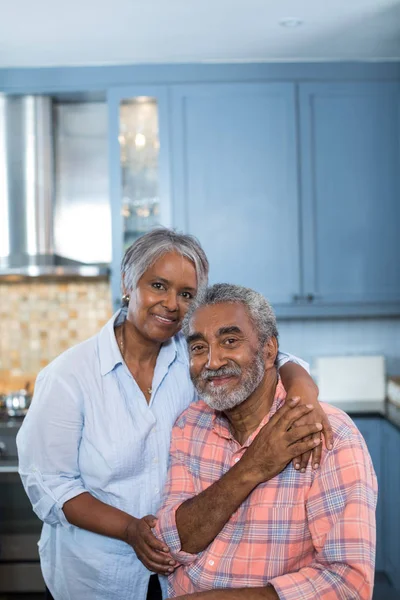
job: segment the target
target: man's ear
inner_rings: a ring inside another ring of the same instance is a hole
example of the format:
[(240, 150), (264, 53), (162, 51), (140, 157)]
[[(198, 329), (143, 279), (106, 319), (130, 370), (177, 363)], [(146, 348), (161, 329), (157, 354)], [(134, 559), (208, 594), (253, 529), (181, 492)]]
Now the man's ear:
[(266, 369), (273, 367), (275, 363), (278, 350), (278, 343), (276, 337), (271, 337), (266, 343), (264, 347), (264, 351), (265, 365)]

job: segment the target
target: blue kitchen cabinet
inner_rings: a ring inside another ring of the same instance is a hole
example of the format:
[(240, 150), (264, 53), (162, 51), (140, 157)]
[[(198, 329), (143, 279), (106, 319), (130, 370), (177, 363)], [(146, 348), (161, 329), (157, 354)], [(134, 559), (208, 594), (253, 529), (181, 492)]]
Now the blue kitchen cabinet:
[(316, 306), (342, 306), (344, 314), (348, 306), (356, 307), (359, 314), (373, 313), (373, 307), (381, 314), (388, 312), (400, 313), (400, 245), (398, 241), (398, 227), (400, 220), (400, 87), (398, 83), (386, 82), (367, 83), (363, 82), (325, 83), (318, 82), (300, 84), (300, 136), (302, 201), (303, 277), (304, 291)]
[(384, 507), (383, 524), (384, 558), (385, 566), (385, 570), (395, 588), (400, 591), (400, 511), (399, 507), (400, 495), (400, 431), (390, 423), (386, 421), (383, 424), (383, 445), (382, 452), (383, 456), (382, 465), (384, 481), (384, 488), (381, 495)]
[(289, 83), (239, 83), (174, 86), (172, 90), (171, 139), (173, 178), (173, 220), (175, 227), (198, 236), (210, 260), (210, 282), (231, 282), (251, 287), (263, 293), (274, 305), (292, 304), (300, 289), (300, 247), (295, 84)]
[(400, 97), (398, 83), (337, 82), (333, 83), (256, 83), (184, 85), (171, 86), (171, 154), (174, 225), (199, 237), (210, 259), (212, 282), (227, 281), (243, 284), (261, 291), (273, 304), (279, 317), (354, 316), (400, 314), (400, 246), (397, 239), (397, 226), (400, 221), (400, 143)]
[(386, 542), (383, 531), (383, 524), (384, 506), (386, 509), (385, 499), (383, 493), (385, 484), (383, 468), (383, 461), (382, 444), (384, 440), (383, 435), (383, 427), (385, 424), (385, 420), (378, 417), (361, 417), (352, 419), (355, 423), (365, 440), (371, 457), (378, 482), (378, 499), (376, 515), (377, 536), (376, 559), (376, 571), (385, 571), (385, 564), (384, 551)]

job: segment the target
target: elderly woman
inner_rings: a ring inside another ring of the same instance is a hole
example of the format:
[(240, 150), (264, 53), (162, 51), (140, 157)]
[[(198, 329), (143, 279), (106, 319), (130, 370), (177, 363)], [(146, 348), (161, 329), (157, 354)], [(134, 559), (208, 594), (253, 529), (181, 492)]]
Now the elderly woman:
[[(179, 332), (183, 318), (198, 289), (207, 284), (208, 261), (201, 247), (193, 237), (179, 234), (167, 229), (156, 229), (137, 240), (127, 251), (122, 263), (122, 283), (125, 307), (112, 318), (97, 335), (60, 355), (38, 375), (33, 402), (17, 438), (21, 478), (35, 512), (44, 523), (39, 548), (42, 570), (47, 587), (56, 600), (143, 600), (161, 597), (157, 575), (151, 577), (151, 572), (167, 573), (175, 567), (166, 547), (152, 533), (166, 475), (171, 431), (176, 418), (196, 396), (189, 376), (186, 344)], [(317, 403), (315, 386), (306, 372), (282, 353), (279, 358), (280, 373), (289, 396), (299, 396), (316, 404), (313, 419), (323, 421), (328, 444), (331, 436), (329, 425)], [(309, 456), (297, 460), (301, 471)], [(313, 464), (320, 459), (316, 453)]]

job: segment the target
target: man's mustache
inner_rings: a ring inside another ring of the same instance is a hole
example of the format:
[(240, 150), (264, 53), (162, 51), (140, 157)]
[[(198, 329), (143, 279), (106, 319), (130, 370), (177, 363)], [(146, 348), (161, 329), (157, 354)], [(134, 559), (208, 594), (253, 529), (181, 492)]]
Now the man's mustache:
[(205, 369), (201, 372), (197, 379), (199, 380), (206, 381), (212, 380), (213, 378), (224, 377), (236, 376), (240, 376), (242, 372), (241, 368), (237, 366), (226, 366), (218, 369), (217, 370)]

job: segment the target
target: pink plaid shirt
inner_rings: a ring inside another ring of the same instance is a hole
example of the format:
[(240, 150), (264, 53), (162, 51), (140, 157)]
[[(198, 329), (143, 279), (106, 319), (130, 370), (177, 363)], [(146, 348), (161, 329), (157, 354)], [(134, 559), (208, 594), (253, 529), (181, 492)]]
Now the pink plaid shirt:
[(377, 494), (377, 482), (369, 454), (362, 436), (346, 413), (329, 405), (324, 405), (334, 432), (334, 448), (328, 452), (324, 446), (320, 468), (314, 471), (309, 464), (304, 474), (297, 472), (290, 463), (279, 475), (255, 488), (208, 547), (195, 556), (182, 551), (174, 514), (182, 502), (198, 494), (216, 481), (239, 460), (260, 429), (283, 403), (286, 395), (283, 386), (279, 382), (271, 411), (242, 447), (232, 436), (226, 418), (211, 409), (202, 401), (192, 404), (178, 419), (173, 429), (170, 453), (170, 465), (163, 502), (155, 532), (168, 546), (179, 565), (169, 577), (169, 593), (173, 597), (216, 588), (240, 588), (273, 585), (281, 600), (316, 600), (371, 599), (373, 589), (375, 550), (375, 513)]

